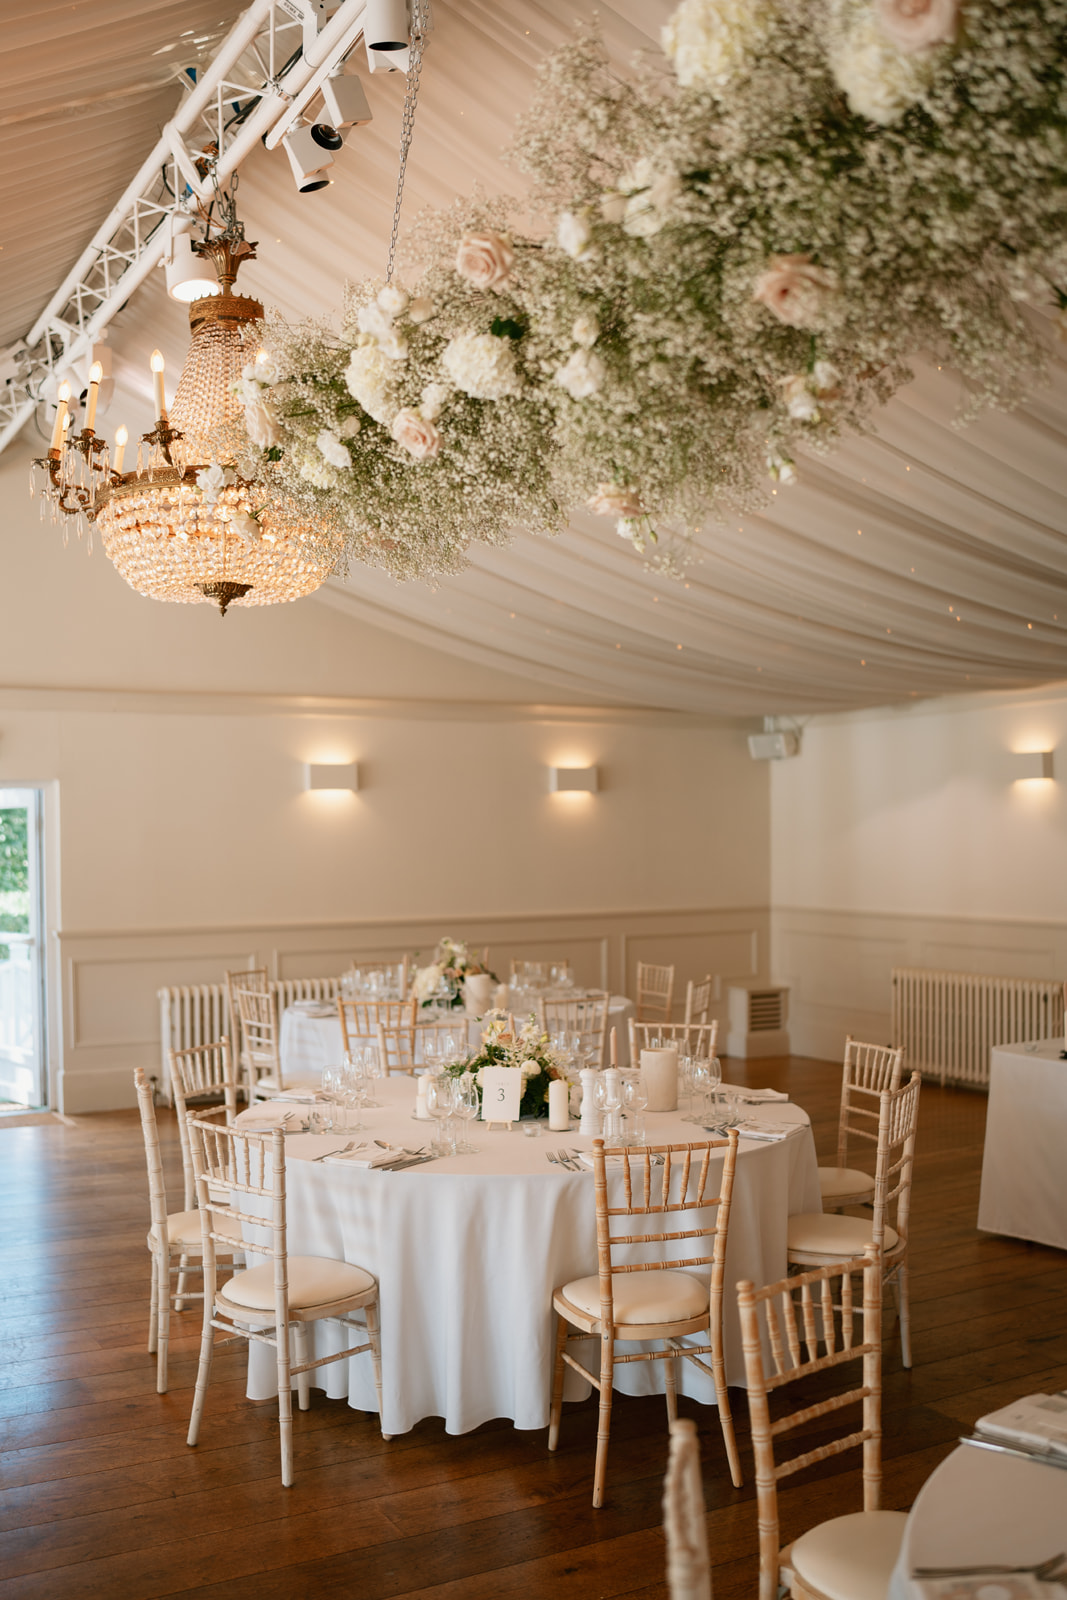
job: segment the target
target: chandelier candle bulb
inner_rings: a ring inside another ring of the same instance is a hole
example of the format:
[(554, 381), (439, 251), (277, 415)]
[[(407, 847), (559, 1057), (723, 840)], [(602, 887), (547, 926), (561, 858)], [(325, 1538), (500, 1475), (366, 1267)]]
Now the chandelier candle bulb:
[(125, 425), (120, 425), (116, 431), (115, 440), (114, 472), (118, 475), (122, 473), (126, 445), (128, 441), (128, 430)]
[(59, 386), (57, 394), (58, 404), (53, 429), (50, 448), (57, 451), (60, 447), (68, 413), (68, 404), (71, 392), (69, 383), (65, 382)]
[(101, 363), (97, 361), (91, 367), (89, 377), (89, 385), (85, 426), (87, 430), (94, 431), (95, 423), (100, 383), (103, 375), (103, 371)]
[(167, 414), (164, 382), (165, 366), (164, 358), (160, 350), (155, 349), (151, 357), (151, 366), (154, 382), (154, 397), (157, 420), (167, 420)]

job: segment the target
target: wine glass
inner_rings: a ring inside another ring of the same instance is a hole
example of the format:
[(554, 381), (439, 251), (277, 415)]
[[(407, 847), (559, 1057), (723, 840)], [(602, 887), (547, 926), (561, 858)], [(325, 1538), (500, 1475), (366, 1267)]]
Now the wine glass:
[(438, 1137), (433, 1141), (432, 1149), (436, 1155), (456, 1154), (454, 1134), (450, 1146), (445, 1140), (445, 1122), (452, 1117), (453, 1107), (453, 1079), (446, 1073), (440, 1071), (428, 1075), (426, 1093), (427, 1111), (436, 1122), (439, 1130)]
[(629, 1128), (628, 1141), (635, 1144), (644, 1144), (646, 1137), (643, 1115), (648, 1103), (648, 1093), (640, 1071), (628, 1070), (623, 1074), (622, 1089), (622, 1104)]
[(324, 1102), (324, 1132), (342, 1131), (344, 1125), (343, 1110), (340, 1105), (343, 1093), (343, 1068), (327, 1065), (322, 1068), (322, 1094)]
[[(478, 1115), (480, 1109), (478, 1088), (475, 1076), (471, 1073), (465, 1073), (453, 1080), (453, 1110), (456, 1117), (467, 1124)], [(457, 1153), (477, 1153), (477, 1147), (471, 1144), (468, 1138), (462, 1137), (456, 1148)]]
[(365, 1045), (360, 1052), (363, 1066), (363, 1093), (362, 1104), (365, 1109), (381, 1108), (382, 1102), (373, 1097), (372, 1085), (382, 1077), (381, 1062), (377, 1046)]
[(603, 1114), (602, 1135), (605, 1146), (610, 1147), (621, 1143), (620, 1116), (621, 1107), (620, 1088), (616, 1075), (605, 1073), (598, 1074), (594, 1089), (594, 1107)]
[(362, 1050), (355, 1050), (346, 1055), (342, 1084), (342, 1098), (344, 1105), (355, 1113), (355, 1122), (350, 1121), (346, 1116), (346, 1127), (354, 1131), (362, 1131), (366, 1126), (363, 1120), (362, 1113), (365, 1102), (366, 1084), (366, 1052)]

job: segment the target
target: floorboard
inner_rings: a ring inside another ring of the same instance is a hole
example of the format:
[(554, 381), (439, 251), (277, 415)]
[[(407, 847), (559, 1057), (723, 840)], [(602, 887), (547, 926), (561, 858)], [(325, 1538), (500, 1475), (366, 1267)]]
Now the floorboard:
[[(145, 1341), (148, 1303), (147, 1200), (142, 1147), (135, 1113), (112, 1113), (28, 1126), (0, 1126), (0, 1269), (6, 1292), (0, 1308), (0, 1600), (151, 1600), (155, 1597), (276, 1600), (359, 1595), (361, 1600), (660, 1600), (665, 1594), (660, 1502), (667, 1444), (662, 1400), (621, 1398), (615, 1404), (607, 1504), (597, 1513), (589, 1505), (596, 1417), (592, 1401), (567, 1410), (560, 1451), (550, 1457), (543, 1432), (518, 1432), (502, 1419), (457, 1439), (432, 1418), (393, 1442), (382, 1441), (374, 1420), (314, 1392), (311, 1412), (297, 1416), (295, 1487), (279, 1486), (275, 1408), (244, 1399), (244, 1349), (219, 1351), (210, 1397), (211, 1435), (193, 1452), (184, 1443), (197, 1357), (198, 1309), (172, 1322), (171, 1391), (158, 1397)], [(986, 1103), (983, 1096), (924, 1084), (913, 1205), (912, 1284), (914, 1368), (903, 1371), (892, 1316), (886, 1326), (884, 1504), (903, 1509), (974, 1418), (1023, 1392), (1067, 1387), (1067, 1253), (979, 1234), (975, 1227)], [(716, 1600), (749, 1600), (756, 1587), (756, 1522), (744, 1401), (735, 1408), (748, 1484), (732, 1490), (715, 1417), (682, 1400), (702, 1430), (706, 1501)], [(844, 1456), (798, 1475), (780, 1495), (783, 1539), (860, 1502), (858, 1462)], [(785, 1089), (810, 1112), (824, 1160), (834, 1151), (840, 1067), (791, 1057), (749, 1066), (747, 1080)], [(173, 1118), (160, 1112), (170, 1194), (180, 1194), (180, 1160)], [(745, 1082), (745, 1066), (734, 1062), (730, 1076)]]

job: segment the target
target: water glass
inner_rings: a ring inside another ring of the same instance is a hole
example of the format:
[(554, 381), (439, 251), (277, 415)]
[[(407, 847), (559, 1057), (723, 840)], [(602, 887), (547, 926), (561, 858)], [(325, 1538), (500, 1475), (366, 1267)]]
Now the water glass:
[(619, 1085), (614, 1081), (610, 1081), (606, 1074), (599, 1074), (594, 1087), (594, 1107), (603, 1114), (603, 1139), (606, 1147), (618, 1146), (622, 1141), (621, 1134), (621, 1115), (622, 1103), (619, 1097)]
[(450, 1144), (445, 1141), (445, 1125), (450, 1121), (453, 1111), (453, 1079), (443, 1071), (427, 1075), (426, 1101), (428, 1114), (437, 1122), (439, 1133), (432, 1145), (434, 1155), (456, 1154), (454, 1128), (452, 1131)]
[[(453, 1110), (455, 1117), (469, 1126), (470, 1122), (478, 1116), (480, 1107), (479, 1094), (475, 1076), (470, 1073), (466, 1073), (453, 1080)], [(477, 1148), (464, 1136), (456, 1146), (457, 1153), (477, 1153)]]
[(648, 1093), (640, 1071), (629, 1069), (622, 1074), (622, 1102), (626, 1125), (626, 1143), (641, 1144), (646, 1140), (644, 1113), (648, 1103)]
[(373, 1084), (382, 1079), (382, 1066), (377, 1046), (367, 1045), (360, 1050), (363, 1068), (363, 1093), (362, 1104), (365, 1109), (381, 1108), (382, 1102), (374, 1097)]
[(340, 1106), (343, 1090), (343, 1068), (325, 1065), (322, 1070), (321, 1090), (323, 1098), (323, 1127), (325, 1132), (340, 1131), (343, 1127), (343, 1111)]

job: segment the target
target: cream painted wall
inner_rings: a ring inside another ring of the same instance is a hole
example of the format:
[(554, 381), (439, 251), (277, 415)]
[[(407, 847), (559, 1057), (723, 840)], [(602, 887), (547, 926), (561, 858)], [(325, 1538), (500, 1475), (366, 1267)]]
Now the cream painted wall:
[[(1058, 684), (1042, 690), (814, 721), (806, 727), (801, 756), (771, 767), (772, 957), (774, 976), (792, 987), (791, 1024), (794, 1049), (834, 1058), (848, 1032), (883, 1042), (890, 1037), (890, 972), (895, 965), (1023, 978), (1062, 979), (1067, 967), (1067, 689)], [(1057, 781), (1013, 782), (1011, 751), (1056, 749)]]

